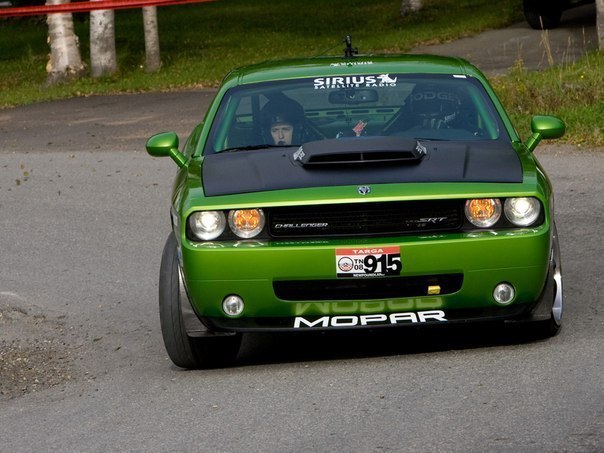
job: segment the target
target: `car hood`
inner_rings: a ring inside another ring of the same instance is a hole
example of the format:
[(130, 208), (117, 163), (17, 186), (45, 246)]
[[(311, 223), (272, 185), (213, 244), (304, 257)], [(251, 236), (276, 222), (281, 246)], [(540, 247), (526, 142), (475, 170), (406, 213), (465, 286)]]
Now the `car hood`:
[[(382, 161), (334, 162), (329, 165), (305, 165), (300, 158), (300, 147), (271, 148), (262, 150), (219, 153), (207, 156), (203, 159), (202, 178), (205, 196), (228, 195), (286, 189), (352, 185), (431, 182), (466, 182), (521, 183), (523, 179), (522, 163), (510, 143), (490, 141), (464, 142), (450, 142), (421, 140), (412, 142), (423, 151), (419, 159), (387, 162)], [(340, 141), (339, 147), (346, 147), (346, 141)], [(304, 144), (303, 149), (309, 148)]]

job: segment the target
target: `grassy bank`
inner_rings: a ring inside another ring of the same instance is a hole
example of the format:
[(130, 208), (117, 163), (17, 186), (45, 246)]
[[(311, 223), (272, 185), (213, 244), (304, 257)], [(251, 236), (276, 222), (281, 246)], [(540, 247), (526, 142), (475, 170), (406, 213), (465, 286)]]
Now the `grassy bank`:
[[(116, 11), (116, 44), (120, 71), (116, 76), (102, 80), (93, 80), (88, 77), (70, 85), (49, 88), (44, 86), (48, 49), (44, 18), (0, 21), (0, 108), (77, 95), (120, 92), (172, 90), (185, 87), (216, 86), (227, 71), (233, 67), (274, 58), (315, 55), (325, 53), (340, 54), (343, 46), (340, 42), (347, 33), (353, 36), (353, 42), (363, 53), (380, 52), (405, 52), (418, 43), (446, 41), (521, 20), (520, 0), (500, 0), (494, 9), (491, 0), (427, 0), (425, 10), (411, 17), (402, 18), (399, 13), (400, 0), (286, 0), (279, 2), (268, 0), (219, 0), (214, 3), (164, 7), (158, 9), (163, 68), (158, 74), (149, 75), (144, 72), (144, 38), (140, 10)], [(75, 23), (83, 60), (89, 58), (88, 15), (77, 15)]]
[(604, 146), (604, 52), (595, 52), (587, 55), (574, 64), (550, 68), (544, 71), (533, 72), (525, 70), (520, 64), (509, 75), (492, 79), (493, 85), (522, 136), (527, 138), (530, 133), (530, 118), (534, 112), (553, 114), (563, 119), (567, 125), (566, 141), (577, 145), (594, 146)]
[[(268, 59), (342, 53), (342, 38), (348, 33), (362, 53), (389, 53), (404, 52), (421, 43), (436, 43), (455, 39), (522, 20), (520, 0), (500, 0), (494, 9), (492, 0), (427, 0), (424, 11), (404, 19), (399, 15), (400, 0), (286, 0), (279, 2), (264, 0), (219, 0), (214, 3), (165, 7), (158, 10), (163, 67), (158, 74), (146, 74), (144, 70), (144, 40), (140, 10), (116, 11), (116, 45), (118, 53), (119, 74), (98, 81), (86, 76), (74, 83), (53, 87), (45, 86), (48, 46), (46, 42), (47, 28), (44, 19), (0, 20), (0, 108), (68, 97), (125, 92), (164, 91), (198, 87), (214, 87), (230, 68)], [(519, 66), (509, 75), (491, 80), (523, 137), (528, 136), (531, 112), (556, 114), (568, 122), (567, 142), (603, 146), (604, 90), (604, 53), (594, 53), (575, 64), (539, 72), (529, 72)], [(88, 15), (76, 15), (75, 24), (83, 60), (89, 56)]]

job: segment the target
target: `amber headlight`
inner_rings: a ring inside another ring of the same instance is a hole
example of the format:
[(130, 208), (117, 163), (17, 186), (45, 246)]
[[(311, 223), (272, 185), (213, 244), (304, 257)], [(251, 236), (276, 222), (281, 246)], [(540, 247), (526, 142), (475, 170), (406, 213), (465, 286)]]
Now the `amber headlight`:
[(222, 234), (226, 226), (226, 221), (224, 213), (220, 211), (199, 211), (191, 214), (188, 220), (190, 230), (194, 236), (200, 240), (204, 240), (204, 241), (216, 239)]
[(477, 199), (467, 200), (465, 206), (465, 214), (468, 220), (475, 226), (483, 228), (488, 228), (494, 225), (500, 219), (501, 213), (501, 203), (499, 199), (490, 199)]
[(521, 197), (517, 198), (510, 198), (505, 200), (504, 207), (504, 212), (507, 219), (516, 226), (524, 227), (533, 224), (539, 217), (541, 209), (541, 204), (536, 198), (528, 197)]
[(245, 209), (243, 210), (233, 210), (229, 212), (228, 221), (230, 227), (234, 234), (241, 238), (251, 238), (255, 237), (263, 230), (265, 223), (265, 216), (262, 209)]

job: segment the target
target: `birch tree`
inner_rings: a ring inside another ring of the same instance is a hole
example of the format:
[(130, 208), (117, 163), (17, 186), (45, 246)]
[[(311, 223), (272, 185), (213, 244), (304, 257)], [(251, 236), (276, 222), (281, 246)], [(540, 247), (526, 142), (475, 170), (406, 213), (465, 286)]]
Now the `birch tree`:
[(145, 44), (146, 62), (146, 72), (158, 72), (161, 66), (160, 52), (158, 28), (157, 17), (157, 7), (155, 6), (142, 7), (143, 15)]
[(604, 50), (604, 0), (596, 0), (597, 16), (597, 33), (599, 44), (599, 49)]
[[(117, 71), (117, 65), (115, 39), (115, 16), (113, 10), (92, 10), (90, 13), (90, 44), (91, 74), (93, 78), (112, 75)], [(93, 1), (101, 1), (99, 0), (90, 0)]]
[(420, 10), (423, 8), (423, 0), (402, 0), (400, 11), (401, 16), (404, 16)]
[[(48, 41), (50, 48), (49, 60), (46, 69), (48, 74), (47, 79), (47, 84), (55, 84), (78, 78), (84, 72), (84, 66), (81, 59), (78, 40), (74, 30), (72, 13), (55, 13), (47, 15), (48, 35)], [(71, 0), (47, 0), (46, 5), (54, 5), (67, 3)]]

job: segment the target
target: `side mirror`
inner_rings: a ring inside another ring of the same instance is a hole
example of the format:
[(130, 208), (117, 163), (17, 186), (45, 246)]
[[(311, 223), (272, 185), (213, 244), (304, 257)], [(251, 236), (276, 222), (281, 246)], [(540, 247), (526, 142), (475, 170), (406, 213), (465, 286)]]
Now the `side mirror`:
[(533, 117), (531, 123), (531, 129), (533, 133), (526, 143), (526, 146), (531, 153), (534, 150), (542, 139), (554, 139), (562, 137), (565, 132), (565, 123), (559, 118), (552, 116), (542, 116), (538, 115)]
[(168, 156), (172, 158), (180, 168), (186, 164), (186, 158), (178, 149), (179, 143), (179, 139), (176, 133), (172, 132), (166, 132), (155, 135), (148, 139), (146, 146), (147, 152), (154, 157), (164, 157)]

